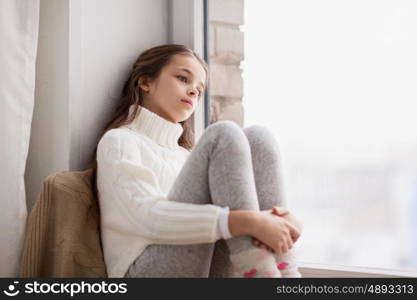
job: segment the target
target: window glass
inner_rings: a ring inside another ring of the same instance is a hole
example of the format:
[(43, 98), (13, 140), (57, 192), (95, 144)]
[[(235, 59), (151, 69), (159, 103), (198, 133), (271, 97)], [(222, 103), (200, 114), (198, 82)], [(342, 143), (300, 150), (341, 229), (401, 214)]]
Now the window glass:
[(309, 0), (287, 1), (268, 0), (258, 1), (245, 1), (244, 47), (245, 59), (243, 63), (245, 125), (263, 124), (272, 130), (281, 148), (285, 178), (286, 194), (290, 207), (304, 222), (305, 230), (296, 247), (301, 262), (417, 271), (417, 120), (416, 116), (417, 90), (417, 1), (397, 1), (363, 0), (357, 1)]

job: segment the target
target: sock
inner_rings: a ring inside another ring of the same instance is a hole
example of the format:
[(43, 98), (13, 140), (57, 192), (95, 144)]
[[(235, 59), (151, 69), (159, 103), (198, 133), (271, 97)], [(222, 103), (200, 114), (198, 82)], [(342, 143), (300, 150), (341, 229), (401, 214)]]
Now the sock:
[(287, 253), (279, 255), (273, 255), (275, 256), (276, 264), (277, 269), (281, 271), (282, 277), (287, 278), (301, 278), (302, 276), (298, 269), (298, 265), (296, 264), (294, 252), (290, 250)]
[(281, 273), (277, 267), (274, 255), (266, 250), (254, 247), (243, 251), (236, 254), (231, 254), (230, 257), (233, 269), (235, 273), (235, 277), (252, 278), (278, 278), (282, 277)]

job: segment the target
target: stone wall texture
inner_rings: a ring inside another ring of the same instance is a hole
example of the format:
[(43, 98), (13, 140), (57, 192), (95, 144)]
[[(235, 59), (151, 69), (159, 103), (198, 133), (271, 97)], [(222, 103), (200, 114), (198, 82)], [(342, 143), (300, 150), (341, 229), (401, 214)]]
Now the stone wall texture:
[(209, 0), (209, 44), (210, 66), (210, 97), (211, 123), (221, 120), (232, 120), (242, 127), (244, 123), (244, 112), (242, 103), (243, 89), (242, 69), (239, 67), (244, 58), (244, 36), (239, 26), (244, 24), (244, 0)]

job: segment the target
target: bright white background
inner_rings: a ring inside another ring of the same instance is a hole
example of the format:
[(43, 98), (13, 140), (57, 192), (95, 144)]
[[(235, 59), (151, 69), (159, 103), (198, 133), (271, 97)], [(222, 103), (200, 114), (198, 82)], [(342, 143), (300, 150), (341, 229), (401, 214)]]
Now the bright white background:
[(245, 0), (245, 25), (240, 28), (245, 32), (244, 90), (245, 125), (261, 124), (271, 128), (281, 147), (284, 165), (287, 198), (293, 211), (303, 219), (306, 229), (296, 247), (301, 261), (337, 265), (417, 271), (417, 121), (416, 115), (417, 91), (417, 1), (379, 0), (344, 1), (324, 0), (309, 1)]

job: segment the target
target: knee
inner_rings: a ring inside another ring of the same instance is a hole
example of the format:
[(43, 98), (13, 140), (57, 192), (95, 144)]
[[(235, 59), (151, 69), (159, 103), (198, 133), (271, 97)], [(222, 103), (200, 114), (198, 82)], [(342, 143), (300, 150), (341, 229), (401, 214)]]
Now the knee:
[(241, 128), (235, 122), (227, 120), (222, 120), (209, 125), (206, 129), (206, 131), (209, 132), (222, 135), (223, 136), (228, 136), (241, 135), (243, 132)]
[(244, 128), (243, 129), (244, 132), (249, 136), (255, 136), (266, 133), (271, 134), (268, 128), (262, 125), (256, 124), (255, 125), (251, 125)]
[(243, 130), (249, 140), (255, 141), (260, 140), (269, 140), (274, 139), (273, 135), (268, 128), (262, 125), (250, 125), (252, 126), (245, 127)]
[(277, 153), (279, 149), (277, 141), (271, 131), (266, 127), (262, 125), (250, 125), (252, 126), (245, 127), (243, 130), (251, 146), (251, 148), (260, 148), (258, 147), (269, 148), (274, 149)]
[(233, 143), (243, 144), (242, 143), (248, 144), (247, 139), (242, 129), (239, 125), (232, 121), (226, 120), (222, 120), (208, 126), (205, 131), (208, 135), (217, 137), (215, 139), (220, 139), (228, 144)]
[(222, 120), (218, 121), (209, 125), (207, 128), (207, 129), (211, 128), (215, 130), (222, 130), (221, 128), (225, 129), (229, 129), (234, 128), (231, 130), (238, 128), (236, 129), (241, 129), (235, 122), (228, 120)]

